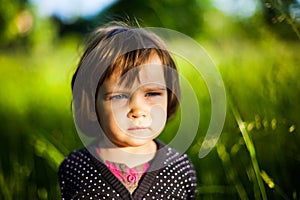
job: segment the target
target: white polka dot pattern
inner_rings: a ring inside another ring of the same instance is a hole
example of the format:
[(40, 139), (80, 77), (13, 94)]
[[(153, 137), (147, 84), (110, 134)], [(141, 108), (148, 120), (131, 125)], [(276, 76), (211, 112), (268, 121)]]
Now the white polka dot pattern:
[[(159, 151), (155, 157), (150, 163), (150, 168), (142, 177), (136, 190), (131, 195), (127, 190), (123, 184), (117, 179), (103, 163), (94, 158), (86, 148), (73, 152), (64, 160), (59, 169), (59, 177), (62, 195), (62, 199), (146, 199), (195, 199), (196, 185), (196, 178), (195, 171), (186, 154), (182, 155), (170, 148), (167, 148), (166, 151)], [(151, 171), (151, 165), (155, 165), (158, 163), (164, 166), (160, 169)], [(158, 141), (156, 141), (161, 149), (164, 145)]]

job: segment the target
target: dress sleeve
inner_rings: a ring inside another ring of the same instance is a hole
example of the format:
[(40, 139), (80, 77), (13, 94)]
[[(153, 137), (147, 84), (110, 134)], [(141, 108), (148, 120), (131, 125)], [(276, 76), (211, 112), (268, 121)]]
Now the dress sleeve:
[(197, 187), (196, 172), (194, 168), (194, 167), (190, 161), (189, 166), (190, 171), (189, 169), (188, 179), (189, 183), (187, 186), (187, 190), (188, 194), (187, 195), (187, 199), (196, 199)]
[(72, 195), (73, 195), (75, 191), (73, 191), (72, 186), (70, 175), (69, 162), (71, 162), (67, 159), (65, 159), (61, 164), (58, 171), (58, 176), (61, 193), (61, 197), (63, 200), (72, 199)]
[(183, 199), (192, 200), (196, 199), (197, 188), (196, 171), (192, 163), (186, 154), (183, 154), (179, 160), (181, 160), (179, 165), (178, 166), (180, 167), (177, 167), (178, 171), (181, 171), (180, 175), (181, 175), (179, 182), (182, 188), (184, 188), (185, 193), (183, 197), (182, 196)]

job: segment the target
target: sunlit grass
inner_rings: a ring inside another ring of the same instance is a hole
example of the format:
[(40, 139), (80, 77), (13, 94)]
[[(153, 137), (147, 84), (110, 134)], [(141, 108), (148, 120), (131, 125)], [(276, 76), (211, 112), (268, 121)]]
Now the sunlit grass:
[[(192, 86), (197, 93), (200, 111), (200, 121), (198, 135), (188, 153), (197, 170), (198, 182), (198, 197), (203, 199), (296, 199), (299, 195), (299, 171), (300, 163), (299, 136), (300, 84), (298, 80), (300, 72), (299, 42), (288, 42), (279, 39), (266, 30), (261, 29), (259, 38), (230, 37), (227, 33), (224, 37), (219, 36), (215, 41), (205, 40), (204, 46), (212, 56), (222, 74), (227, 92), (234, 103), (228, 110), (224, 130), (216, 147), (204, 159), (199, 159), (198, 154), (210, 117), (210, 102), (207, 89), (203, 80), (193, 79), (193, 72), (183, 71), (192, 81)], [(77, 45), (78, 41), (73, 38), (68, 38), (64, 40), (33, 47), (26, 52), (21, 51), (0, 53), (0, 65), (1, 83), (0, 98), (1, 141), (0, 180), (0, 199), (59, 199), (59, 191), (56, 172), (59, 164), (66, 155), (71, 151), (82, 146), (75, 129), (72, 119), (70, 81), (71, 75), (78, 59)], [(160, 137), (167, 142), (172, 136), (173, 130), (178, 128), (177, 124), (181, 118), (175, 118), (167, 128), (165, 136)], [(239, 112), (240, 119), (233, 115), (232, 108)], [(189, 65), (181, 61), (183, 66)]]

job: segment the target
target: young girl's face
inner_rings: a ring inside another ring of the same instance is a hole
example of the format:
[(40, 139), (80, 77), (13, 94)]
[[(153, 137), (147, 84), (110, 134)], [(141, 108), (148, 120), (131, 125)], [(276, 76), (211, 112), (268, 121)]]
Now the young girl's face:
[(112, 76), (105, 80), (103, 84), (99, 88), (97, 98), (96, 107), (101, 127), (108, 139), (119, 147), (134, 147), (146, 145), (161, 133), (165, 125), (167, 117), (167, 90), (164, 76), (164, 72), (162, 64), (158, 56), (154, 55), (139, 69), (138, 77), (131, 81), (134, 83), (129, 87), (125, 87), (125, 83), (119, 83), (121, 76), (117, 73), (112, 74)]

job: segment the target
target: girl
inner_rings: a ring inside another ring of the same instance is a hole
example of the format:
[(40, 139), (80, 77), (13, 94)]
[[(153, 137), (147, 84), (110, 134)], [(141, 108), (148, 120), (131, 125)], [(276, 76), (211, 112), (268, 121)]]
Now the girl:
[(92, 36), (82, 57), (72, 80), (73, 102), (73, 110), (77, 129), (87, 135), (95, 137), (94, 141), (82, 149), (71, 153), (63, 162), (59, 169), (59, 177), (62, 195), (62, 199), (195, 199), (196, 181), (195, 171), (187, 156), (179, 153), (161, 142), (155, 138), (162, 132), (166, 123), (175, 113), (179, 104), (180, 91), (175, 63), (171, 57), (164, 44), (157, 36), (145, 30), (122, 25), (115, 25), (98, 29)]

